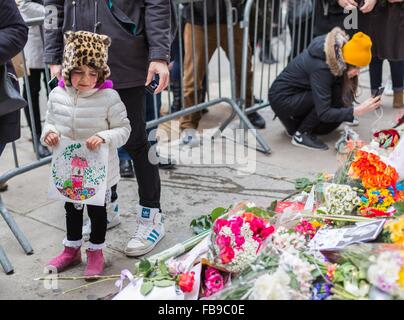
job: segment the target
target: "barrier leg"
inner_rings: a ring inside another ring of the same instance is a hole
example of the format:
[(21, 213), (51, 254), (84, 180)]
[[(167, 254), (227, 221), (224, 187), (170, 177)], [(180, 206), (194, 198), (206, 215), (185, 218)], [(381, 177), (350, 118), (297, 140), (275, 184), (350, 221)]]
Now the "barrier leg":
[(16, 238), (24, 250), (27, 255), (33, 254), (33, 249), (30, 244), (29, 242), (23, 233), (20, 229), (10, 213), (8, 211), (4, 205), (3, 201), (2, 200), (0, 196), (0, 212), (6, 222)]
[(14, 271), (13, 267), (7, 257), (4, 250), (3, 249), (1, 245), (0, 246), (0, 263), (3, 268), (4, 272), (8, 275), (12, 274)]

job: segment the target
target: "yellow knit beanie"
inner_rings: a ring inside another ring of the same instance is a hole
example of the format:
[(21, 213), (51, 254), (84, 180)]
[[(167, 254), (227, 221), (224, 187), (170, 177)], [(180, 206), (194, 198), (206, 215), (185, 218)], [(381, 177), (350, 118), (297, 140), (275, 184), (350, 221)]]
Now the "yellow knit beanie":
[(342, 49), (344, 61), (348, 64), (358, 67), (364, 67), (369, 65), (371, 61), (372, 57), (371, 49), (372, 45), (372, 42), (369, 36), (361, 32), (358, 32), (344, 45)]

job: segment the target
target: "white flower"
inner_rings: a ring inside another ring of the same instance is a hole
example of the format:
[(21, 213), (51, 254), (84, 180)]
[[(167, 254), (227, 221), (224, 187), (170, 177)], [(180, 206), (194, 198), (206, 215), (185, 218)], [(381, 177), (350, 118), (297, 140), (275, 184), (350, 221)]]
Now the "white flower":
[(399, 274), (404, 263), (403, 259), (400, 253), (396, 251), (394, 252), (384, 252), (375, 258), (375, 256), (368, 260), (374, 260), (374, 264), (369, 267), (367, 273), (369, 282), (378, 288), (383, 291), (393, 295), (400, 295), (400, 288), (397, 282), (399, 279)]
[(256, 300), (291, 300), (290, 287), (289, 289), (290, 282), (290, 278), (288, 274), (282, 269), (278, 269), (275, 273), (271, 274), (265, 274), (256, 279), (252, 292), (249, 299)]

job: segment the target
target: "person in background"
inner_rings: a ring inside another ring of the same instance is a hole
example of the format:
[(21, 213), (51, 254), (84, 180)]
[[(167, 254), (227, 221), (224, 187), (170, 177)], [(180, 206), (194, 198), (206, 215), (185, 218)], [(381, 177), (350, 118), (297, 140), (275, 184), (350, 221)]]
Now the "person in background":
[(404, 28), (404, 0), (365, 0), (363, 7), (359, 8), (360, 12), (359, 19), (359, 26), (362, 31), (368, 33), (374, 44), (372, 48), (373, 58), (369, 67), (371, 88), (372, 95), (382, 86), (383, 64), (384, 59), (389, 61), (393, 91), (393, 108), (404, 108), (404, 40), (403, 36)]
[[(23, 50), (28, 38), (28, 29), (14, 1), (8, 1), (2, 0), (0, 3), (0, 65), (7, 65), (7, 71), (12, 74), (14, 70), (10, 61), (14, 57)], [(7, 143), (17, 140), (20, 136), (20, 110), (0, 116), (0, 158)], [(4, 184), (0, 186), (0, 191), (5, 191), (8, 186)], [(15, 89), (19, 90), (17, 81), (14, 81)]]
[(368, 36), (362, 33), (356, 33), (349, 41), (349, 36), (342, 30), (336, 26), (329, 34), (317, 37), (311, 42), (310, 46), (294, 59), (288, 65), (273, 83), (269, 91), (269, 101), (274, 112), (284, 126), (288, 135), (292, 138), (292, 144), (297, 146), (315, 150), (327, 150), (328, 146), (316, 136), (320, 134), (327, 134), (333, 131), (344, 121), (352, 121), (354, 116), (360, 116), (374, 110), (380, 106), (380, 96), (369, 98), (354, 108), (352, 106), (357, 94), (358, 84), (358, 76), (361, 68), (369, 65), (372, 58), (371, 49), (372, 42)]
[[(28, 78), (32, 103), (34, 120), (35, 122), (35, 133), (33, 130), (28, 106), (24, 109), (26, 118), (29, 126), (31, 130), (32, 138), (37, 141), (38, 149), (38, 153), (41, 159), (50, 155), (49, 149), (39, 143), (39, 139), (42, 130), (39, 98), (41, 89), (41, 76), (43, 79), (43, 83), (47, 94), (47, 86), (45, 74), (45, 67), (43, 61), (43, 34), (40, 26), (31, 26), (29, 29), (28, 41), (24, 50), (27, 67), (29, 71)], [(45, 16), (45, 10), (42, 0), (16, 0), (22, 17), (26, 20), (36, 18), (40, 18)], [(23, 96), (27, 101), (27, 87), (24, 81), (23, 90)]]

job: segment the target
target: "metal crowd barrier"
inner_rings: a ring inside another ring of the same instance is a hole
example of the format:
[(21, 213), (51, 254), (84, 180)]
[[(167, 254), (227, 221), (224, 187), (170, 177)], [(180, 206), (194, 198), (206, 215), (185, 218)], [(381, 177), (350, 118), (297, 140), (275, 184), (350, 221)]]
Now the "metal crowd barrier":
[[(314, 36), (315, 7), (318, 0), (247, 0), (245, 4), (243, 18), (241, 25), (244, 31), (242, 61), (242, 73), (241, 94), (239, 105), (243, 112), (247, 115), (269, 106), (268, 91), (272, 83), (290, 61), (306, 48), (307, 48)], [(218, 130), (223, 131), (236, 115), (233, 113), (221, 126)], [(247, 101), (247, 90), (252, 92), (250, 101)], [(264, 63), (264, 56), (273, 60), (269, 63)], [(249, 78), (253, 80), (248, 84)]]

